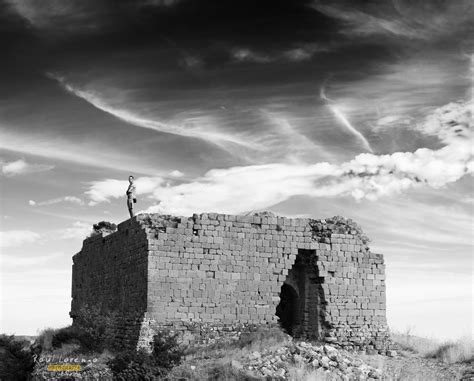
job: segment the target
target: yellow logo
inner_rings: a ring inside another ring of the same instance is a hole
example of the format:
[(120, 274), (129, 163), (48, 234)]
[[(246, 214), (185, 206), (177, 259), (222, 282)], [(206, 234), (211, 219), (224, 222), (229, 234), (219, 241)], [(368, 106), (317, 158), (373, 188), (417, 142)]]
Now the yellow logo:
[(47, 370), (51, 372), (77, 372), (81, 370), (81, 366), (80, 365), (68, 364), (48, 364), (47, 366)]

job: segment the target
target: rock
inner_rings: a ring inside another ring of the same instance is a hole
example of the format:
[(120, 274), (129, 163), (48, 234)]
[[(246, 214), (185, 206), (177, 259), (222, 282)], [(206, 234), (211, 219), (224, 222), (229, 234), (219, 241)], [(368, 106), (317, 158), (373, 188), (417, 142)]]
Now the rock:
[(327, 356), (323, 356), (320, 361), (321, 365), (325, 368), (329, 368), (329, 364), (330, 360)]
[(397, 356), (397, 352), (394, 350), (387, 350), (386, 355), (390, 357), (395, 357)]
[(337, 351), (336, 348), (332, 347), (334, 346), (328, 345), (324, 345), (324, 350), (326, 354), (336, 351)]
[(329, 361), (329, 365), (333, 367), (337, 367), (338, 365), (339, 364), (335, 361)]
[(333, 361), (338, 361), (339, 357), (337, 352), (333, 351), (335, 352), (328, 353), (328, 357)]
[(341, 371), (346, 371), (348, 367), (348, 365), (343, 361), (341, 362), (339, 362), (338, 367)]
[(243, 369), (243, 365), (238, 361), (236, 360), (232, 360), (231, 362), (231, 366), (237, 369)]
[(320, 364), (320, 361), (317, 359), (313, 359), (311, 363), (312, 367), (317, 368), (319, 368)]
[(259, 359), (261, 358), (261, 354), (257, 351), (253, 352), (250, 356), (250, 359)]
[(283, 378), (285, 376), (286, 372), (287, 371), (283, 368), (279, 368), (275, 373), (277, 376)]
[(381, 378), (382, 374), (382, 371), (377, 369), (373, 369), (369, 371), (368, 376), (369, 377), (376, 379), (377, 379)]
[(293, 358), (296, 363), (300, 363), (304, 362), (304, 357), (300, 356), (302, 355), (296, 354), (293, 357)]

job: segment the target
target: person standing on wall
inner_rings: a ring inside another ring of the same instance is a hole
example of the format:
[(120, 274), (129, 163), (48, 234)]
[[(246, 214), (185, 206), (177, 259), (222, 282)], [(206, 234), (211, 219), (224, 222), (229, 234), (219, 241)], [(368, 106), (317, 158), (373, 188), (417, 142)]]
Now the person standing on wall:
[(127, 204), (131, 219), (134, 215), (133, 208), (133, 203), (137, 203), (136, 194), (136, 187), (134, 183), (134, 176), (130, 175), (132, 176), (129, 176), (129, 184), (128, 188), (126, 192), (127, 198)]

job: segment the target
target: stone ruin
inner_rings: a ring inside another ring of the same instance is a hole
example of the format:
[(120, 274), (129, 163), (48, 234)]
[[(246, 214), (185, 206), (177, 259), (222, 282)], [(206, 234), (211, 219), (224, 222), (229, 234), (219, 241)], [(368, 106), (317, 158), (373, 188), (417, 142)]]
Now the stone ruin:
[(368, 240), (356, 224), (341, 217), (324, 220), (277, 217), (265, 212), (250, 217), (220, 214), (195, 214), (189, 218), (147, 214), (141, 214), (119, 224), (116, 232), (107, 235), (101, 234), (85, 239), (81, 251), (73, 257), (72, 297), (71, 316), (74, 322), (92, 308), (104, 315), (113, 314), (109, 337), (117, 348), (147, 348), (157, 330), (168, 329), (179, 333), (182, 342), (199, 344), (208, 343), (221, 337), (231, 336), (260, 327), (278, 324), (291, 335), (333, 343), (347, 349), (387, 350), (389, 333), (386, 322), (385, 267), (382, 255), (371, 253), (367, 245)]

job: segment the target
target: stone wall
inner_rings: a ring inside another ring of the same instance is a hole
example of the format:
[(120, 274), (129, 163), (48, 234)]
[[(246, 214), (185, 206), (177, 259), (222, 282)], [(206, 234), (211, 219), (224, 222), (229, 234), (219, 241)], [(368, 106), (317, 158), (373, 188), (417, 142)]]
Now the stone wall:
[(102, 324), (106, 318), (113, 320), (110, 329), (112, 337), (108, 338), (118, 347), (127, 347), (136, 346), (137, 341), (147, 306), (148, 248), (146, 234), (139, 224), (132, 220), (120, 224), (117, 232), (106, 236), (99, 234), (84, 240), (82, 250), (73, 257), (72, 286), (72, 301), (70, 315), (73, 319), (73, 324), (82, 316), (89, 320)]
[(140, 316), (140, 332), (135, 337), (136, 329), (126, 338), (131, 342), (138, 342), (138, 346), (146, 346), (155, 331), (164, 327), (182, 332), (183, 341), (204, 342), (216, 336), (231, 334), (261, 325), (281, 324), (292, 334), (327, 340), (348, 347), (384, 349), (386, 345), (385, 290), (383, 257), (368, 250), (365, 237), (355, 225), (342, 219), (325, 220), (291, 219), (264, 214), (253, 216), (238, 216), (218, 214), (202, 214), (187, 218), (181, 218), (151, 214), (138, 216), (119, 225), (119, 231), (108, 236), (86, 240), (82, 251), (74, 257), (73, 300), (72, 316), (83, 304), (99, 304), (104, 310), (118, 308), (131, 316)]

